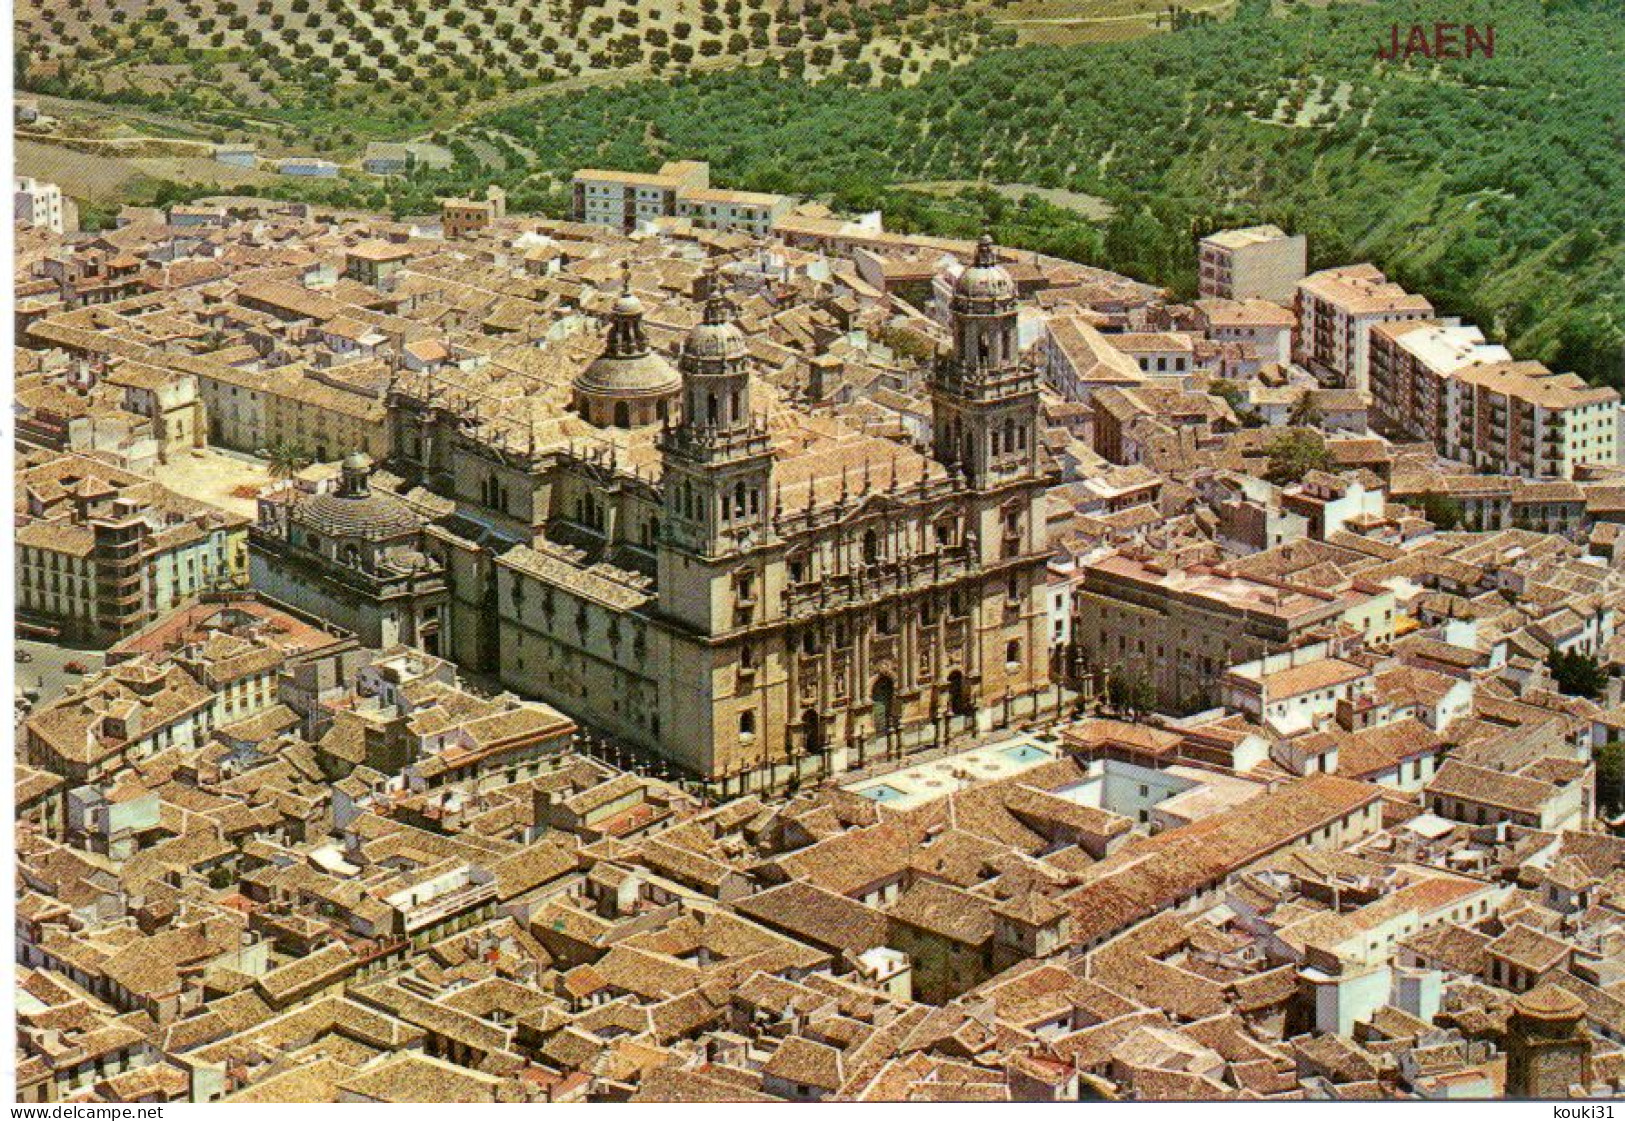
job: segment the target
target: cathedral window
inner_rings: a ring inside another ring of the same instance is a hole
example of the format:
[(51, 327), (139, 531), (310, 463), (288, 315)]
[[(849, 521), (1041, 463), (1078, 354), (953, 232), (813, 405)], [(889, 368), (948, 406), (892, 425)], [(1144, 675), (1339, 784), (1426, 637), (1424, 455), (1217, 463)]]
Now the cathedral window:
[(871, 528), (865, 531), (863, 539), (863, 556), (866, 564), (876, 564), (879, 559), (879, 545), (878, 534)]
[(1014, 669), (1019, 668), (1021, 661), (1021, 644), (1019, 640), (1011, 640), (1006, 644), (1005, 660), (1007, 669)]
[(747, 501), (747, 488), (743, 482), (736, 484), (734, 492), (734, 509), (736, 518), (742, 518), (746, 515)]
[(756, 729), (755, 711), (748, 709), (741, 712), (739, 718), (739, 736), (741, 740), (749, 740), (754, 738)]

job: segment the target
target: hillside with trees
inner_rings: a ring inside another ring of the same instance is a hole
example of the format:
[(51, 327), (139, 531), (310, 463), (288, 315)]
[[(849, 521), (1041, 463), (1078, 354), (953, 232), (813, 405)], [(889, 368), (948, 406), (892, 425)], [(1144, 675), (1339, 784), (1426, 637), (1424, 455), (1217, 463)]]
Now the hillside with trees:
[[(1245, 0), (1228, 21), (1187, 21), (1168, 33), (1121, 42), (992, 50), (959, 67), (934, 66), (908, 80), (833, 63), (824, 45), (800, 41), (763, 65), (582, 89), (488, 112), (442, 136), (459, 158), (455, 170), (395, 181), (289, 185), (309, 198), (416, 213), (432, 210), (434, 197), (498, 181), (510, 189), (513, 209), (565, 213), (570, 172), (583, 165), (650, 170), (669, 158), (706, 158), (722, 185), (827, 198), (846, 210), (884, 208), (892, 228), (966, 234), (990, 216), (1000, 240), (1111, 267), (1189, 294), (1195, 279), (1194, 238), (1223, 225), (1269, 221), (1309, 234), (1314, 267), (1370, 259), (1445, 312), (1472, 319), (1519, 355), (1620, 385), (1625, 344), (1625, 25), (1613, 0), (1458, 0), (1447, 6), (1404, 2), (1319, 8)], [(1392, 25), (1441, 20), (1496, 28), (1494, 58), (1379, 60)], [(1014, 184), (1091, 195), (1109, 208), (1093, 217), (1009, 188)], [(972, 184), (945, 195), (906, 189), (919, 182)]]
[(1494, 59), (1381, 61), (1374, 56), (1395, 20), (1442, 18), (1435, 6), (1339, 6), (1275, 19), (1253, 6), (1234, 20), (1121, 44), (998, 52), (905, 89), (875, 89), (805, 82), (763, 69), (603, 90), (492, 117), (483, 123), (506, 135), (557, 177), (580, 165), (647, 167), (674, 155), (711, 159), (718, 180), (747, 188), (826, 194), (852, 209), (884, 204), (894, 223), (969, 231), (984, 205), (959, 209), (899, 193), (890, 185), (919, 180), (979, 179), (1089, 192), (1113, 203), (1113, 218), (1097, 227), (1042, 205), (983, 198), (1010, 242), (1033, 242), (1187, 291), (1195, 276), (1193, 237), (1228, 223), (1268, 220), (1308, 233), (1317, 265), (1370, 258), (1447, 311), (1474, 319), (1521, 355), (1619, 383), (1625, 306), (1625, 23), (1584, 0), (1476, 0), (1451, 6), (1450, 19), (1497, 26)]

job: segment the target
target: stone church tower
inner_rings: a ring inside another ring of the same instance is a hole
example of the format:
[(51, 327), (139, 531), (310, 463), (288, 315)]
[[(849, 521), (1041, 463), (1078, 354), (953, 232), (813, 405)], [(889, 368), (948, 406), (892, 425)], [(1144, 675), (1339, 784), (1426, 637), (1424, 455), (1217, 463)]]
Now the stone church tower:
[(1017, 332), (1018, 304), (1016, 287), (1007, 273), (997, 264), (991, 239), (985, 235), (979, 240), (973, 264), (962, 272), (954, 286), (950, 304), (953, 344), (951, 353), (940, 357), (931, 383), (935, 459), (960, 471), (975, 489), (985, 491), (1035, 478), (1038, 468), (1039, 385), (1036, 373), (1022, 365)]
[(1576, 996), (1549, 982), (1515, 998), (1504, 1041), (1507, 1054), (1506, 1096), (1510, 1098), (1569, 1098), (1573, 1086), (1586, 1086), (1590, 1082), (1592, 1042), (1584, 1022), (1585, 1006)]

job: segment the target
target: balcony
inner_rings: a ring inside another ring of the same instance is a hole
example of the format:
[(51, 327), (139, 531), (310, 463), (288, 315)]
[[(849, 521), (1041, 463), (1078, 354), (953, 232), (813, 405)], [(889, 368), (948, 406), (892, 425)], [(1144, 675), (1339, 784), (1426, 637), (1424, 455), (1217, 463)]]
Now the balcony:
[(942, 581), (955, 579), (971, 572), (971, 555), (964, 546), (955, 546), (899, 560), (881, 561), (838, 574), (833, 574), (791, 585), (784, 591), (786, 615), (797, 616), (804, 613), (838, 609), (862, 603), (873, 602), (894, 594), (923, 589)]

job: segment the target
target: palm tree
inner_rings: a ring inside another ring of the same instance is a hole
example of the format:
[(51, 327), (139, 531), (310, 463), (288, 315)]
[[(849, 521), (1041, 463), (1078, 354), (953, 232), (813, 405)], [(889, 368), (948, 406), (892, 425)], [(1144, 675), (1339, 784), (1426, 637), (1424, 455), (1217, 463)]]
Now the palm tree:
[(262, 453), (268, 464), (269, 473), (272, 479), (281, 482), (289, 481), (312, 462), (301, 448), (294, 444), (284, 441), (276, 444)]

